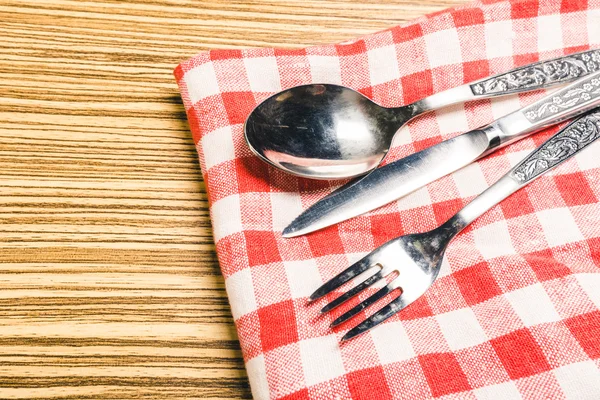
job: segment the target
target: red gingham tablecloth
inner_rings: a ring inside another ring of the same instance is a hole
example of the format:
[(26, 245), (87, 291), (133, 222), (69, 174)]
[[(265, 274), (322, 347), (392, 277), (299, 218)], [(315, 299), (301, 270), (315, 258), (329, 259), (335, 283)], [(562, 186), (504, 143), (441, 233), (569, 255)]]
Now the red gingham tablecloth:
[[(496, 180), (557, 129), (536, 134), (382, 208), (305, 237), (282, 239), (280, 232), (299, 213), (340, 184), (293, 177), (264, 164), (250, 152), (243, 139), (243, 123), (255, 105), (277, 91), (300, 84), (329, 82), (353, 87), (384, 106), (398, 106), (459, 85), (524, 64), (600, 46), (600, 0), (524, 0), (476, 3), (435, 14), (347, 43), (294, 50), (269, 49), (223, 50), (204, 52), (178, 66), (175, 71), (208, 190), (215, 242), (254, 397), (258, 399), (411, 399), (432, 398), (475, 399), (600, 399), (600, 148), (597, 144), (487, 212), (449, 245), (440, 277), (422, 298), (384, 324), (348, 342), (340, 344), (342, 334), (365, 317), (360, 315), (333, 332), (328, 326), (348, 306), (331, 315), (318, 316), (327, 299), (307, 305), (307, 298), (318, 286), (379, 245), (402, 234), (433, 229)], [(387, 161), (397, 159), (458, 134), (483, 125), (542, 96), (542, 92), (453, 106), (418, 118), (400, 131)]]

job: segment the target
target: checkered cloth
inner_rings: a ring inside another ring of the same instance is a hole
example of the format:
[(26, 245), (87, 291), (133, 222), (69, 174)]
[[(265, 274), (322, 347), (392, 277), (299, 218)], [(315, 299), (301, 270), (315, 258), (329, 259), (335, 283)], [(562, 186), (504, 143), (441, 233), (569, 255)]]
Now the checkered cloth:
[[(363, 313), (333, 332), (328, 325), (352, 304), (329, 315), (319, 315), (319, 310), (330, 298), (307, 305), (307, 296), (324, 282), (384, 242), (403, 234), (435, 228), (496, 180), (557, 130), (553, 129), (532, 136), (382, 208), (305, 237), (283, 239), (280, 232), (294, 217), (341, 183), (300, 179), (270, 167), (251, 154), (243, 138), (243, 124), (253, 107), (273, 93), (300, 84), (329, 82), (353, 87), (384, 106), (399, 106), (437, 92), (535, 61), (600, 46), (600, 0), (515, 0), (477, 3), (436, 14), (347, 43), (294, 50), (269, 49), (221, 50), (202, 53), (178, 66), (175, 71), (208, 190), (216, 246), (254, 397), (258, 399), (414, 399), (443, 397), (457, 399), (600, 399), (600, 158), (595, 145), (486, 213), (451, 243), (439, 278), (423, 297), (379, 327), (346, 343), (338, 342), (345, 331), (365, 317)], [(542, 96), (540, 92), (455, 106), (417, 118), (399, 132), (388, 162), (487, 123)]]

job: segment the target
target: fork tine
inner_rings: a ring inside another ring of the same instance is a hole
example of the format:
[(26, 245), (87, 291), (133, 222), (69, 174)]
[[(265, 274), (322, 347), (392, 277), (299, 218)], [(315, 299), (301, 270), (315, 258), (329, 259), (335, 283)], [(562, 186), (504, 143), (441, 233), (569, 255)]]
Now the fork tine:
[(382, 271), (380, 270), (361, 283), (350, 290), (344, 294), (335, 299), (324, 307), (322, 308), (321, 313), (325, 313), (335, 308), (348, 300), (356, 295), (363, 290), (372, 285), (383, 277)]
[(368, 269), (373, 265), (370, 262), (370, 255), (368, 255), (363, 258), (318, 288), (310, 297), (310, 301), (313, 301), (331, 292)]
[(342, 315), (335, 320), (331, 323), (331, 327), (334, 327), (346, 321), (377, 301), (382, 298), (394, 289), (388, 284), (376, 292), (365, 300)]
[(404, 308), (408, 305), (401, 296), (395, 299), (361, 323), (349, 331), (342, 337), (341, 341), (345, 341), (350, 339), (365, 332), (386, 320)]

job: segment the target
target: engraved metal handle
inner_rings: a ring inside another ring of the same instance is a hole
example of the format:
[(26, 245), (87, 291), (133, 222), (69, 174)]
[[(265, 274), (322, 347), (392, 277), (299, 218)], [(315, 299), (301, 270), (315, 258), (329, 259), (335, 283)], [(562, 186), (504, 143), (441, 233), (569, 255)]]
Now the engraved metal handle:
[(487, 95), (501, 95), (533, 90), (547, 87), (557, 84), (564, 84), (591, 73), (600, 70), (600, 50), (592, 50), (584, 52), (578, 53), (567, 56), (539, 62), (515, 69), (506, 73), (483, 79), (477, 82), (470, 84), (470, 88), (476, 96)]
[(600, 105), (600, 70), (583, 77), (569, 85), (519, 110), (498, 119), (490, 125), (493, 138), (489, 138), (494, 147), (502, 146), (520, 139), (544, 127), (555, 124), (584, 113)]
[(415, 114), (466, 101), (500, 96), (546, 88), (569, 83), (581, 77), (600, 70), (600, 50), (596, 49), (535, 63), (520, 67), (513, 70), (437, 93), (412, 104), (414, 114)]
[(600, 110), (596, 109), (594, 111), (579, 118), (553, 136), (527, 157), (511, 171), (510, 176), (518, 182), (524, 185), (557, 166), (588, 146), (600, 137)]
[(504, 176), (468, 204), (446, 223), (459, 231), (463, 229), (477, 218), (494, 206), (512, 194), (530, 183), (537, 178), (574, 156), (600, 138), (600, 109), (596, 109), (591, 112), (577, 119), (554, 135), (534, 151)]
[(581, 107), (594, 103), (600, 96), (600, 71), (585, 77), (577, 81), (573, 84), (522, 109), (521, 111), (530, 122), (537, 124), (556, 123), (558, 119), (564, 119), (568, 118)]

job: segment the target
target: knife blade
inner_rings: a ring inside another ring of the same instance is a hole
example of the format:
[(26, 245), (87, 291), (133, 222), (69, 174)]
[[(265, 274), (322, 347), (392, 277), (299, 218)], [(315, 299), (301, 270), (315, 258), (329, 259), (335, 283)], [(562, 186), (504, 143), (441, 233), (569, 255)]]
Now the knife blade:
[(600, 72), (596, 72), (580, 79), (562, 89), (548, 95), (530, 105), (498, 119), (485, 127), (468, 132), (376, 169), (361, 179), (317, 202), (302, 213), (282, 232), (282, 236), (288, 238), (303, 235), (343, 221), (374, 209), (400, 198), (493, 152), (500, 148), (523, 138), (545, 127), (558, 123), (587, 111), (600, 105)]
[[(294, 237), (315, 231), (364, 213), (377, 208), (402, 197), (442, 177), (467, 165), (481, 157), (490, 146), (490, 140), (484, 130), (475, 130), (443, 142), (376, 169), (355, 183), (319, 201), (300, 214), (283, 232), (283, 237)], [(441, 160), (445, 162), (433, 162)]]

